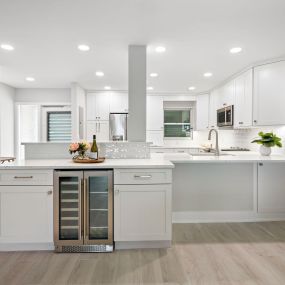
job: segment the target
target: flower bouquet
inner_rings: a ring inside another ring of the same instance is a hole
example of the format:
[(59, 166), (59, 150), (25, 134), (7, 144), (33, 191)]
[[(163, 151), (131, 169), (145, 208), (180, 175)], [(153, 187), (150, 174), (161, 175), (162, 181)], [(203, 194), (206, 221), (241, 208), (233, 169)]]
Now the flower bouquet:
[(74, 159), (83, 159), (87, 158), (86, 153), (86, 151), (90, 148), (90, 144), (86, 141), (83, 141), (79, 142), (71, 143), (69, 147), (69, 152), (70, 154), (79, 153), (72, 158)]

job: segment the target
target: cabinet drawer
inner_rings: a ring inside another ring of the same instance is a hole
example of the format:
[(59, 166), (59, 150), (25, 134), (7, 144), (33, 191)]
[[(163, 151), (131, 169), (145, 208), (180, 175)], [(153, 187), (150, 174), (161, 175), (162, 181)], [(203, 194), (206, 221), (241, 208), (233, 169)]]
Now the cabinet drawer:
[(114, 184), (167, 184), (172, 183), (172, 170), (170, 169), (120, 169), (114, 171)]
[(3, 170), (1, 171), (0, 172), (0, 185), (53, 185), (53, 170)]

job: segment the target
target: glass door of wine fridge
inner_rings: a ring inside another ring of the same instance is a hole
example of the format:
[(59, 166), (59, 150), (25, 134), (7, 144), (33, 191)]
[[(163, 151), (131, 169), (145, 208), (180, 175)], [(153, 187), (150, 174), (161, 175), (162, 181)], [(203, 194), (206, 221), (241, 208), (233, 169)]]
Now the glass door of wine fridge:
[(113, 245), (113, 192), (112, 171), (84, 171), (84, 177), (86, 186), (85, 203), (85, 216), (84, 243), (90, 245), (94, 244), (98, 244)]
[(55, 246), (59, 247), (57, 250), (61, 251), (61, 246), (69, 244), (70, 245), (82, 245), (84, 241), (83, 236), (83, 207), (82, 209), (83, 201), (82, 196), (84, 187), (83, 172), (81, 171), (61, 171), (55, 172), (54, 181), (55, 185), (54, 198), (54, 236)]

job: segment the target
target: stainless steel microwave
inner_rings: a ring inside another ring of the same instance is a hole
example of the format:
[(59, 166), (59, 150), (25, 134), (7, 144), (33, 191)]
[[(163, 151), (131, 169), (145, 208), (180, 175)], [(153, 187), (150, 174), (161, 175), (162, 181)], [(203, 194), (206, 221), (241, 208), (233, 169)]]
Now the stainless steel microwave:
[(233, 126), (234, 121), (234, 107), (233, 105), (229, 105), (231, 106), (224, 107), (220, 109), (217, 110), (217, 126), (220, 127), (228, 127)]

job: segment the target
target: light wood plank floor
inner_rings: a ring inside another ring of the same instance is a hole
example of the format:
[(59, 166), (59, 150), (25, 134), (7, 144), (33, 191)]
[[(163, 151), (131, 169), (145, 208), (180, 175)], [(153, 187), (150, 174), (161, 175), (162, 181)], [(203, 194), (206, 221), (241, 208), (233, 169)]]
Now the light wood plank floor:
[(285, 284), (285, 222), (270, 222), (266, 223), (180, 224), (174, 224), (173, 233), (174, 238), (173, 247), (169, 249), (130, 250), (102, 254), (58, 254), (51, 252), (22, 252), (0, 253), (0, 285), (23, 284), (56, 284), (60, 285), (69, 284), (149, 284), (204, 284), (208, 285), (217, 284), (238, 284), (247, 285), (251, 284), (280, 285)]

